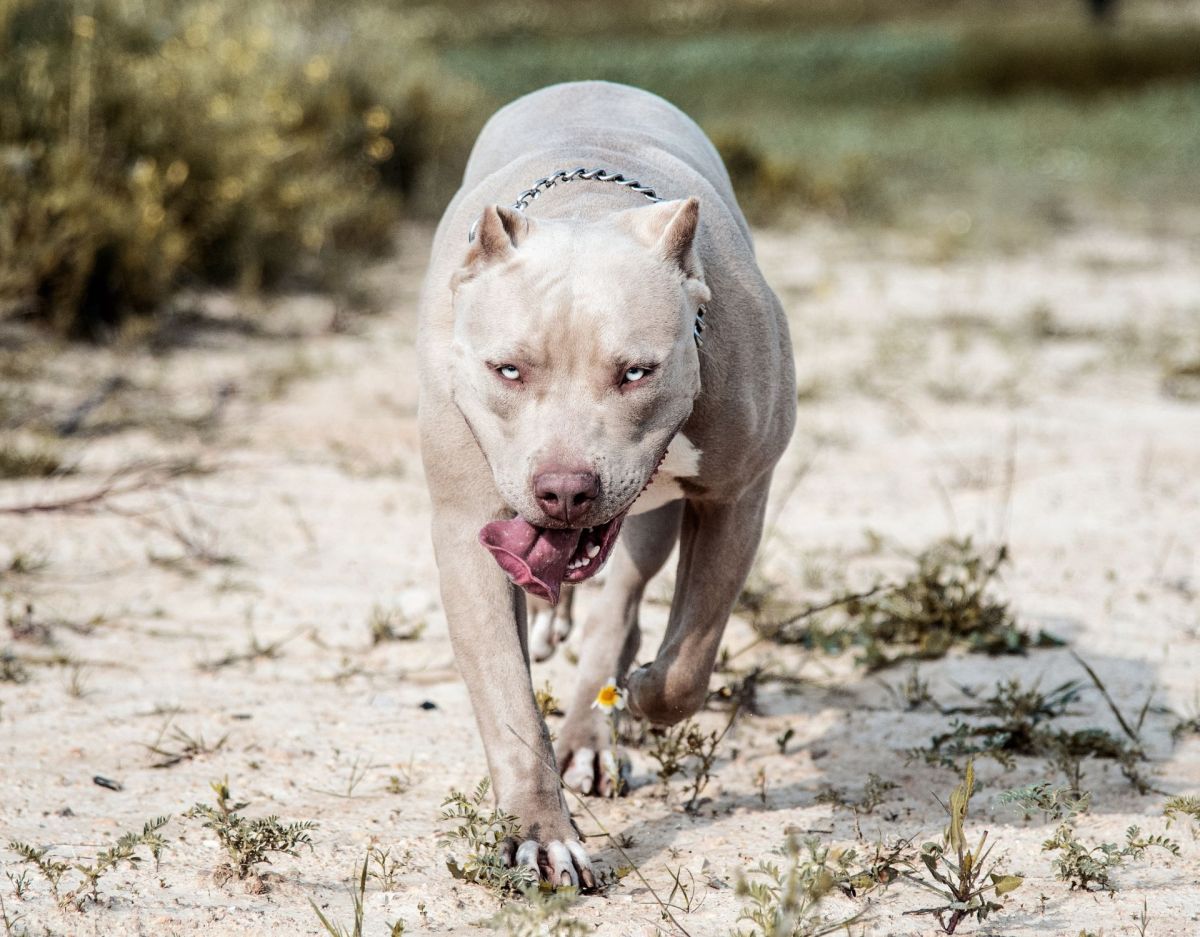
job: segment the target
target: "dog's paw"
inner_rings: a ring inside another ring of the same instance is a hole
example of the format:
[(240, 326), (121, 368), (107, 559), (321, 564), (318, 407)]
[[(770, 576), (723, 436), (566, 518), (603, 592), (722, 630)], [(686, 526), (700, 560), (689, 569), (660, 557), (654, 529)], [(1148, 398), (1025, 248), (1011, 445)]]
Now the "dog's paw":
[(631, 769), (630, 760), (623, 750), (606, 747), (596, 748), (581, 746), (560, 756), (563, 782), (569, 788), (582, 794), (604, 797), (624, 796), (628, 792)]
[(572, 630), (573, 622), (570, 608), (553, 608), (546, 606), (533, 611), (529, 629), (529, 645), (532, 658), (539, 663), (553, 656), (558, 645), (566, 641)]
[(596, 879), (590, 858), (580, 841), (576, 839), (554, 840), (544, 843), (530, 839), (519, 842), (506, 841), (502, 848), (502, 854), (508, 867), (524, 866), (534, 870), (540, 880), (556, 888), (569, 886), (584, 890), (593, 890), (596, 886)]

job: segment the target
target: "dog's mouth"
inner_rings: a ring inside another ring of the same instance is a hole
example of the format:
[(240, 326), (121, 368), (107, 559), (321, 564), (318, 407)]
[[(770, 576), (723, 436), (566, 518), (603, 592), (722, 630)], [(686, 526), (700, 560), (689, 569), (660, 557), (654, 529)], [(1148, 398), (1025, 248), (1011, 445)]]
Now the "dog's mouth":
[(628, 508), (605, 523), (594, 527), (557, 529), (536, 527), (520, 516), (507, 520), (488, 523), (480, 531), (479, 538), (514, 584), (552, 604), (557, 604), (563, 583), (573, 584), (584, 581), (599, 572), (611, 554)]

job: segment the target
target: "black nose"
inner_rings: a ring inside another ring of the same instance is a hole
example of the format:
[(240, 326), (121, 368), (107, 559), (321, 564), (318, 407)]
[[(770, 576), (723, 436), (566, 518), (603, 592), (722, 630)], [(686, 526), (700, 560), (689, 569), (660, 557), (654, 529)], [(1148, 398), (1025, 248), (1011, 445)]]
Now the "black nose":
[(552, 470), (537, 473), (533, 480), (534, 495), (539, 505), (547, 515), (570, 524), (585, 516), (600, 492), (599, 480), (595, 473), (583, 471), (562, 471)]

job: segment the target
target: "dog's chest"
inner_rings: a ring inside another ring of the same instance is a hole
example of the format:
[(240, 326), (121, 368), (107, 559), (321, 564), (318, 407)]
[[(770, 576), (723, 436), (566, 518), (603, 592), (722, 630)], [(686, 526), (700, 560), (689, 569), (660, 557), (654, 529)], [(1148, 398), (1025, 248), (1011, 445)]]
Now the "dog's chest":
[(683, 497), (683, 491), (679, 483), (680, 479), (698, 476), (701, 452), (686, 436), (679, 434), (673, 439), (655, 476), (650, 484), (635, 502), (629, 513), (634, 514), (646, 513), (672, 501)]

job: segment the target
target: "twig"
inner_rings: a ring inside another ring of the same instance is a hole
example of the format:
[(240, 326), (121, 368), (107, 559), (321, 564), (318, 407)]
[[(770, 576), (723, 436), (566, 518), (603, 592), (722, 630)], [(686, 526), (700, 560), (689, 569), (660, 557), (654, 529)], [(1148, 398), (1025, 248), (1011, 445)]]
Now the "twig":
[(130, 385), (124, 377), (118, 375), (107, 378), (98, 389), (73, 408), (55, 427), (56, 432), (61, 436), (71, 436), (78, 432), (89, 415), (106, 401), (112, 394)]
[(880, 583), (869, 589), (859, 593), (843, 594), (823, 603), (806, 607), (800, 611), (780, 620), (756, 625), (756, 630), (763, 632), (759, 636), (743, 647), (725, 658), (726, 662), (730, 661), (767, 640), (770, 634), (778, 632), (778, 630), (825, 611), (856, 601), (869, 598), (887, 589), (894, 588), (894, 584)]
[(64, 498), (36, 501), (20, 504), (0, 506), (0, 514), (21, 515), (58, 512), (65, 513), (84, 513), (101, 508), (109, 499), (155, 487), (175, 478), (196, 471), (193, 462), (168, 461), (166, 462), (134, 463), (118, 469), (98, 487), (90, 491)]

